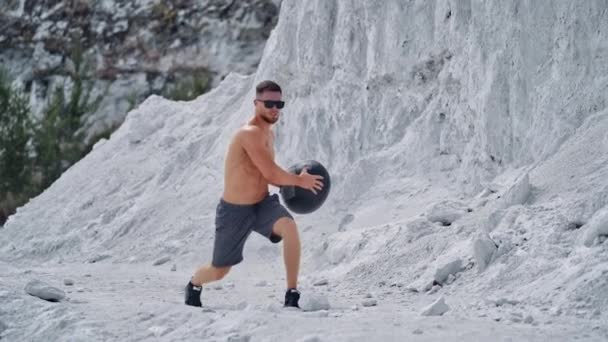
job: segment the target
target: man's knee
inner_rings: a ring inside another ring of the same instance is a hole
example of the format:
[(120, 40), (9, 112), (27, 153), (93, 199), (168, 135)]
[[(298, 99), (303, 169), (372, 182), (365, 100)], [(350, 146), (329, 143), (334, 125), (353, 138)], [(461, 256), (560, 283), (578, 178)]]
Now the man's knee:
[(231, 268), (230, 266), (225, 267), (221, 267), (211, 266), (213, 273), (213, 275), (216, 280), (220, 280), (224, 278), (229, 272)]
[(295, 235), (297, 236), (297, 226), (294, 220), (288, 217), (283, 217), (275, 222), (273, 226), (273, 233), (280, 236), (280, 237), (284, 238)]

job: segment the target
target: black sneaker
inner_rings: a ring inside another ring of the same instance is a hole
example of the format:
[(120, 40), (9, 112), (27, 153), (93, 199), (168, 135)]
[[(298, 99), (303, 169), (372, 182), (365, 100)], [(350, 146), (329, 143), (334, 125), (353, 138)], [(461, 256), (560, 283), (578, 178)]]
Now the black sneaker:
[(293, 288), (292, 289), (288, 289), (285, 295), (285, 302), (284, 306), (287, 307), (293, 307), (300, 308), (298, 304), (299, 299), (300, 297), (300, 293), (297, 289)]
[(278, 243), (282, 241), (282, 237), (280, 235), (274, 234), (272, 231), (269, 240), (273, 243)]
[(201, 307), (202, 307), (202, 302), (201, 304), (200, 298), (202, 287), (196, 286), (189, 282), (186, 287), (185, 290), (185, 304), (192, 306)]

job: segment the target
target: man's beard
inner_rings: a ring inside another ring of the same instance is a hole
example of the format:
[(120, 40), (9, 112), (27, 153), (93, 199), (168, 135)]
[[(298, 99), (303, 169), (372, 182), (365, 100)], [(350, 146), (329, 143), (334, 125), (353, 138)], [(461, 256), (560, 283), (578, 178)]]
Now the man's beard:
[(262, 116), (262, 119), (266, 122), (270, 124), (273, 124), (277, 122), (278, 120), (278, 116), (275, 118), (268, 117), (264, 116)]

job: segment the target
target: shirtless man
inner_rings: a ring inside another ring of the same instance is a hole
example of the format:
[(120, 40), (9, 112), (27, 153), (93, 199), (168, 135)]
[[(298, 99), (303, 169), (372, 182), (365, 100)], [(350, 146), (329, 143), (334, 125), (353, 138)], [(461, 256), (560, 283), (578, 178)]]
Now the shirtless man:
[(298, 175), (292, 174), (279, 167), (274, 161), (273, 135), (271, 126), (278, 121), (280, 110), (284, 105), (280, 86), (272, 81), (263, 81), (256, 86), (255, 111), (253, 118), (236, 132), (229, 146), (225, 162), (224, 192), (216, 209), (214, 250), (211, 264), (202, 266), (197, 270), (186, 287), (185, 304), (201, 307), (200, 295), (202, 285), (225, 277), (232, 267), (243, 260), (243, 247), (250, 233), (254, 231), (266, 237), (275, 244), (283, 240), (283, 252), (287, 278), (287, 290), (284, 306), (297, 307), (300, 294), (297, 287), (300, 257), (300, 244), (297, 226), (289, 212), (282, 206), (276, 194), (270, 195), (267, 186), (299, 186), (315, 193), (323, 187), (322, 176), (309, 174), (305, 169)]

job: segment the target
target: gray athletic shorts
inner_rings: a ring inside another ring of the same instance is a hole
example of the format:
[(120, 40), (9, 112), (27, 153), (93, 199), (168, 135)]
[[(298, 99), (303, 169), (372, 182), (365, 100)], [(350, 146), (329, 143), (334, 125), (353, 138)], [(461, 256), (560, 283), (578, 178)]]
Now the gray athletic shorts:
[(243, 260), (243, 253), (244, 245), (252, 230), (270, 239), (272, 243), (277, 243), (281, 241), (280, 237), (272, 233), (272, 227), (277, 220), (284, 217), (294, 218), (280, 202), (277, 194), (268, 195), (261, 201), (257, 203), (249, 205), (242, 205), (229, 203), (221, 199), (216, 209), (216, 216), (215, 223), (216, 227), (213, 256), (212, 265), (216, 267), (224, 267), (236, 265)]

